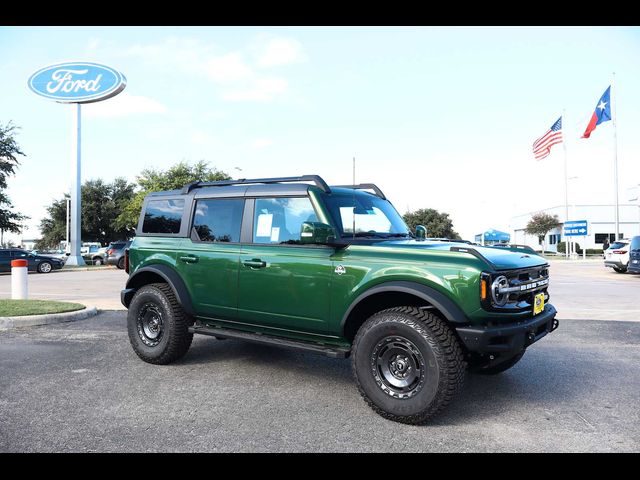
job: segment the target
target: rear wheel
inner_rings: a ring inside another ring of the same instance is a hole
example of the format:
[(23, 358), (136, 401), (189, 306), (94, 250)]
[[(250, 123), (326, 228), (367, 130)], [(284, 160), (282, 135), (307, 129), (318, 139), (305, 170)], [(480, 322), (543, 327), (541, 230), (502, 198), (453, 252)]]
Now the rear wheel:
[(411, 424), (422, 424), (448, 404), (463, 384), (466, 366), (461, 348), (454, 334), (444, 321), (434, 314), (416, 307), (407, 306), (385, 310), (370, 317), (359, 330), (354, 341), (352, 355), (352, 365), (358, 388), (365, 401), (381, 416), (394, 421)]
[(187, 330), (192, 321), (178, 302), (170, 286), (165, 283), (157, 283), (144, 286), (136, 292), (129, 306), (127, 321), (130, 342), (137, 355), (146, 362), (156, 364), (168, 364), (184, 356), (190, 347), (194, 335)]
[(117, 264), (117, 268), (120, 269), (124, 269), (125, 267), (125, 261), (124, 257), (122, 257), (118, 260)]
[(621, 267), (613, 267), (614, 271), (618, 273), (625, 273), (627, 271), (628, 263), (627, 266)]

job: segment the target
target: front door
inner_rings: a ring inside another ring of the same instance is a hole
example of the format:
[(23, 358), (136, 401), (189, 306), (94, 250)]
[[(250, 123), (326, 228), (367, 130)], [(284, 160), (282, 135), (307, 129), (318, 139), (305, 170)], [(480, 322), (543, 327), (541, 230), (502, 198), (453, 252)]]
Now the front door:
[(244, 204), (244, 198), (235, 198), (231, 199), (198, 199), (195, 203), (190, 239), (184, 239), (177, 259), (178, 269), (185, 283), (191, 297), (195, 311), (200, 316), (221, 319), (235, 320), (237, 309), (238, 264), (240, 252), (240, 234)]
[(283, 197), (278, 198), (257, 198), (254, 205), (252, 243), (245, 243), (240, 254), (238, 320), (247, 323), (292, 331), (326, 333), (330, 309), (330, 286), (333, 272), (330, 257), (335, 250), (324, 245), (300, 245), (300, 225), (306, 221), (319, 221), (308, 197)]

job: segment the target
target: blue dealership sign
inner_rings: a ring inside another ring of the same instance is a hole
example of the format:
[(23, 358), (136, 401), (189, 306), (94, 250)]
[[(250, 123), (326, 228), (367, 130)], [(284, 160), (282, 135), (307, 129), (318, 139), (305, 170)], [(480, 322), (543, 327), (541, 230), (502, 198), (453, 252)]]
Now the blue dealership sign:
[(563, 228), (563, 232), (564, 236), (588, 236), (588, 224), (587, 220), (580, 220), (578, 221), (565, 221)]
[(34, 73), (28, 80), (29, 87), (34, 93), (53, 100), (64, 103), (88, 103), (100, 101), (114, 96), (121, 92), (126, 86), (126, 79), (123, 74), (107, 66), (95, 63), (81, 62), (70, 62), (45, 67)]

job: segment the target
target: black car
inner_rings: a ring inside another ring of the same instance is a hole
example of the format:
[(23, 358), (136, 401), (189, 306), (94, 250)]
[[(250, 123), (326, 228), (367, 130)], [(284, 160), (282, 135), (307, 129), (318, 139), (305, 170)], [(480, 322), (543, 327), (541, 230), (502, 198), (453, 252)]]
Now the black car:
[(124, 253), (127, 248), (131, 245), (132, 241), (117, 241), (111, 243), (107, 249), (106, 253), (107, 253), (106, 263), (110, 265), (116, 265), (120, 269), (124, 269), (125, 265), (124, 264)]
[(21, 249), (0, 249), (0, 272), (11, 272), (11, 261), (17, 259), (23, 259), (28, 260), (28, 271), (36, 271), (39, 273), (48, 273), (55, 269), (61, 269), (64, 264), (64, 262), (56, 258), (47, 256), (34, 254)]
[(640, 274), (640, 236), (636, 236), (631, 239), (629, 250), (629, 261), (627, 270), (629, 273), (633, 273)]

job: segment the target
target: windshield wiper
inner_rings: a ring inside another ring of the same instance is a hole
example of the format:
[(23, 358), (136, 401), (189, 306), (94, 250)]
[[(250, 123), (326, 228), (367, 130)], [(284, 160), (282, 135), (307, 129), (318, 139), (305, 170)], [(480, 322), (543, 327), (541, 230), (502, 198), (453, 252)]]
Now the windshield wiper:
[(409, 237), (411, 238), (414, 236), (409, 233), (389, 233), (391, 234), (386, 234), (387, 236), (387, 238), (405, 238)]
[(345, 233), (344, 237), (347, 238), (351, 236), (352, 237), (361, 238), (365, 237), (382, 238), (387, 238), (386, 234), (382, 234), (377, 232), (356, 232), (354, 236), (354, 234), (347, 234)]

